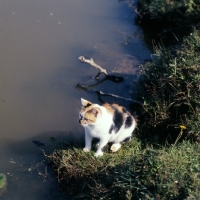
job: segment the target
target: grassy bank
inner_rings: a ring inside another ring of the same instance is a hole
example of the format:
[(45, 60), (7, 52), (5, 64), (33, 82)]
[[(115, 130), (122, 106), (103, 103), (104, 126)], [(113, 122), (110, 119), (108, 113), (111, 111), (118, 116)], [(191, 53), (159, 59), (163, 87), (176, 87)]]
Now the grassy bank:
[(167, 147), (161, 146), (155, 149), (151, 146), (142, 147), (140, 142), (134, 139), (126, 145), (116, 154), (111, 153), (107, 150), (103, 157), (99, 158), (95, 158), (93, 153), (84, 153), (79, 145), (69, 144), (69, 140), (63, 141), (61, 146), (66, 145), (65, 148), (57, 148), (52, 154), (47, 157), (57, 173), (59, 183), (63, 190), (76, 199), (167, 199), (198, 199), (200, 192), (200, 167), (199, 163), (200, 151), (200, 144), (192, 144), (189, 142), (183, 142), (179, 145)]
[(200, 142), (200, 117), (199, 113), (200, 109), (200, 30), (195, 30), (189, 36), (183, 39), (184, 43), (180, 44), (172, 49), (166, 49), (162, 47), (157, 48), (152, 60), (141, 65), (141, 72), (135, 86), (136, 95), (139, 100), (143, 101), (143, 110), (144, 114), (141, 120), (142, 127), (139, 131), (139, 136), (151, 142), (158, 143), (162, 141), (172, 143), (177, 142), (177, 137), (186, 137), (192, 141), (196, 142)]
[[(138, 127), (132, 140), (126, 144), (116, 153), (111, 153), (108, 146), (103, 157), (98, 158), (94, 158), (95, 144), (91, 153), (82, 152), (83, 142), (73, 140), (65, 138), (54, 140), (53, 153), (46, 155), (57, 175), (59, 183), (63, 190), (69, 194), (75, 199), (145, 199), (167, 200), (184, 199), (200, 199), (200, 86), (200, 30), (198, 26), (193, 27), (193, 24), (197, 24), (199, 15), (197, 16), (199, 9), (198, 1), (161, 1), (166, 8), (157, 5), (158, 1), (145, 1), (139, 0), (139, 10), (142, 17), (151, 16), (151, 25), (154, 26), (166, 20), (171, 20), (169, 24), (177, 27), (177, 30), (185, 24), (184, 34), (180, 34), (181, 41), (175, 46), (166, 48), (162, 45), (156, 46), (152, 55), (152, 60), (144, 63), (140, 66), (141, 70), (137, 80), (134, 85), (134, 98), (142, 102), (142, 105), (133, 105), (137, 111), (138, 115)], [(189, 21), (181, 22), (188, 16), (195, 20), (191, 22)], [(172, 35), (175, 39), (180, 31)], [(183, 2), (185, 6), (190, 6), (190, 10), (183, 7)], [(162, 31), (166, 27), (161, 27)], [(182, 12), (176, 15), (181, 10)], [(173, 9), (174, 6), (178, 7)], [(171, 11), (174, 10), (175, 14)], [(181, 37), (186, 34), (187, 36)]]

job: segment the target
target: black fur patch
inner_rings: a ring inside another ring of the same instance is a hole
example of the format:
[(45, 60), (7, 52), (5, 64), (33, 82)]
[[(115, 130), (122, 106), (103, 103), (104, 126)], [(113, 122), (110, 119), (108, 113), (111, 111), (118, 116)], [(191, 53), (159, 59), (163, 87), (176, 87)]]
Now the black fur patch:
[(106, 149), (106, 144), (105, 146), (101, 148), (101, 150), (103, 153)]
[(132, 117), (130, 115), (126, 117), (125, 124), (125, 128), (128, 128), (132, 125), (133, 121)]
[(114, 126), (115, 133), (117, 133), (123, 124), (123, 117), (122, 113), (120, 113), (114, 106), (114, 111), (115, 109), (113, 118)]
[(114, 128), (114, 125), (112, 124), (109, 130), (110, 135), (111, 134)]
[(123, 143), (128, 142), (131, 140), (131, 137), (129, 137), (125, 138), (122, 142), (119, 143)]

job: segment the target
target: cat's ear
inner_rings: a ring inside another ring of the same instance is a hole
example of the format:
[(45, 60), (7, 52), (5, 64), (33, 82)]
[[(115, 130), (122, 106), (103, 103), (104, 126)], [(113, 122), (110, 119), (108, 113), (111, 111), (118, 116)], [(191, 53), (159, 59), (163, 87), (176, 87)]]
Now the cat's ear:
[(92, 109), (92, 113), (93, 113), (96, 118), (99, 112), (99, 110), (94, 108)]
[(82, 98), (81, 99), (81, 103), (83, 107), (86, 107), (92, 105), (92, 103)]

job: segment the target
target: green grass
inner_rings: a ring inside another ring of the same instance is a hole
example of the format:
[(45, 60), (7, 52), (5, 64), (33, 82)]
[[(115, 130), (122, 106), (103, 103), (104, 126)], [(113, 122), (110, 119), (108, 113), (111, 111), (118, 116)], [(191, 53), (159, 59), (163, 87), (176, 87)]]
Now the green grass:
[(150, 199), (154, 198), (159, 199), (184, 199), (188, 197), (193, 198), (198, 198), (200, 194), (200, 169), (199, 158), (200, 152), (199, 145), (193, 145), (187, 142), (182, 143), (182, 144), (175, 147), (163, 147), (160, 149), (153, 149), (152, 147), (148, 147), (139, 152), (131, 157), (129, 162), (121, 168), (116, 167), (114, 172), (115, 176), (115, 181), (113, 181), (110, 193), (111, 195), (112, 191), (116, 191), (116, 192), (112, 198), (113, 199), (118, 196), (122, 199)]

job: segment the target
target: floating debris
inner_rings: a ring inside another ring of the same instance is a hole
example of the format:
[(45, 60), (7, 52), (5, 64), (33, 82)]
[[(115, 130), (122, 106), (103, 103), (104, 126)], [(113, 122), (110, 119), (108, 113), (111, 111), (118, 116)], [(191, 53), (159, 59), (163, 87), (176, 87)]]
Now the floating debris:
[(6, 193), (7, 180), (6, 175), (2, 173), (0, 173), (0, 198), (5, 191)]

